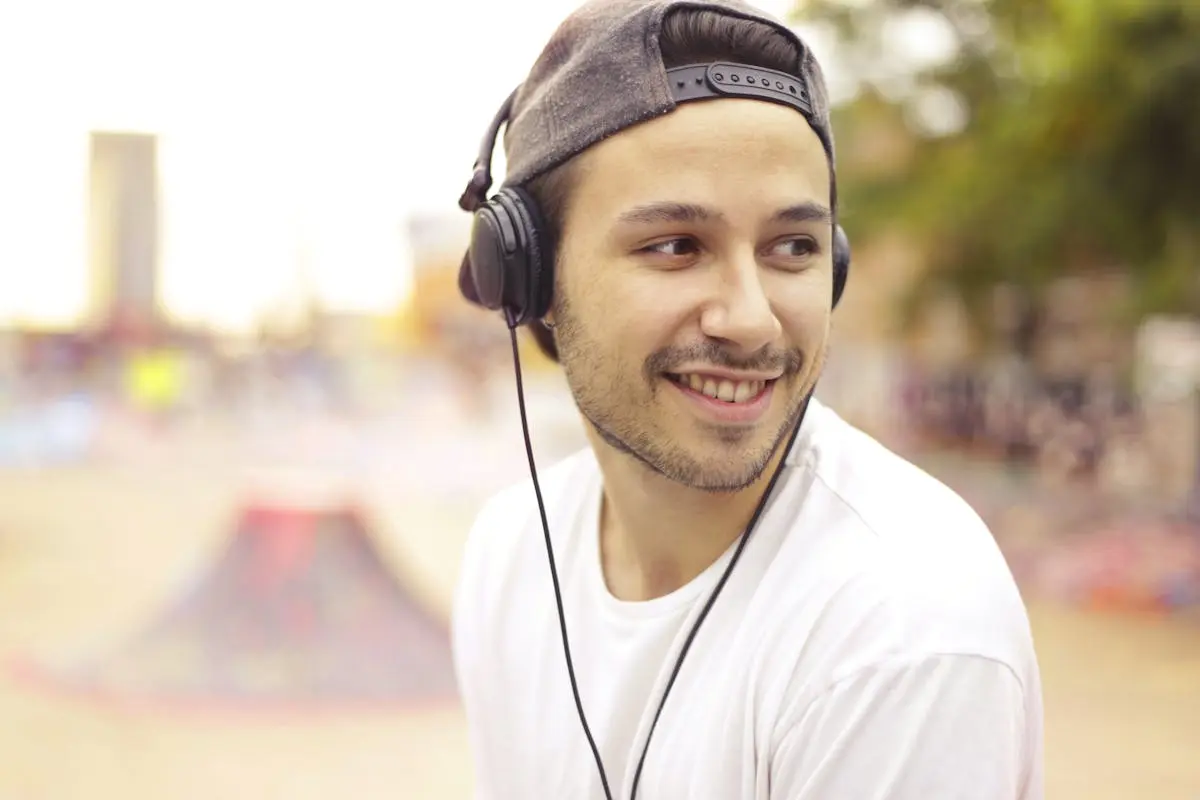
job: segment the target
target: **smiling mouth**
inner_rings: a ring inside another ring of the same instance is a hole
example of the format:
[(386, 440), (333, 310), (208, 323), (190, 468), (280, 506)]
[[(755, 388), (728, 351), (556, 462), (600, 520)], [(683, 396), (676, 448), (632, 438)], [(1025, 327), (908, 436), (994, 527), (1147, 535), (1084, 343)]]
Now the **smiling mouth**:
[(665, 377), (681, 387), (712, 399), (731, 404), (741, 404), (750, 403), (759, 398), (774, 381), (770, 380), (733, 381), (695, 373), (683, 374), (665, 373)]

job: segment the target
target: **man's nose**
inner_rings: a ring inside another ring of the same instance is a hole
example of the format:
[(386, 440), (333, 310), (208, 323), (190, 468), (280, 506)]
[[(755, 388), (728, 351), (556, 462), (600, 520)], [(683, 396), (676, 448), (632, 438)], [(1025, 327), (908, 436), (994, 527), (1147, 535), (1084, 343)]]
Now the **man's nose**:
[(760, 268), (755, 259), (745, 258), (738, 262), (726, 265), (721, 274), (714, 297), (702, 314), (701, 321), (702, 332), (708, 337), (723, 340), (746, 354), (757, 352), (777, 339), (782, 330), (761, 280)]

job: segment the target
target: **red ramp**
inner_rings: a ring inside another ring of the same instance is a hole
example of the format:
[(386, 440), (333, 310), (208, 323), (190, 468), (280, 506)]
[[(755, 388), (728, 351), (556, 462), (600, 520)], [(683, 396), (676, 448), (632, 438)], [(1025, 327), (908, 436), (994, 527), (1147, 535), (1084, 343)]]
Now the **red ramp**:
[(120, 700), (159, 703), (258, 705), (407, 705), (454, 697), (455, 685), (447, 631), (409, 592), (385, 564), (360, 513), (349, 507), (337, 506), (320, 510), (259, 505), (245, 509), (224, 551), (188, 590), (145, 630), (103, 658), (41, 676), (60, 686)]

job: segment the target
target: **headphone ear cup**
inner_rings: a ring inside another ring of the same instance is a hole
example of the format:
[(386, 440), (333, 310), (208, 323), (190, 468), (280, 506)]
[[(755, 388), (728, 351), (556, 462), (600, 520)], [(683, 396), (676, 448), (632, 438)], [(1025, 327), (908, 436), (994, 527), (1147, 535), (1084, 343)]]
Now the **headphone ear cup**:
[(549, 312), (553, 296), (554, 262), (556, 247), (537, 201), (530, 193), (520, 186), (512, 186), (502, 190), (502, 194), (507, 196), (514, 210), (519, 216), (525, 247), (524, 272), (522, 284), (525, 288), (524, 301), (524, 322), (542, 318)]
[(460, 290), (468, 300), (490, 310), (500, 310), (504, 305), (506, 283), (504, 264), (514, 245), (511, 236), (505, 236), (505, 229), (497, 215), (505, 213), (503, 209), (496, 209), (490, 200), (478, 208), (474, 214), (468, 252), (460, 269), (459, 282)]
[(470, 301), (491, 310), (503, 310), (511, 324), (520, 325), (545, 316), (552, 301), (553, 279), (553, 246), (536, 202), (530, 194), (519, 187), (506, 187), (480, 206), (474, 213), (469, 249), (460, 270), (459, 279), (460, 292)]
[(834, 229), (833, 252), (833, 295), (832, 304), (835, 308), (840, 301), (844, 292), (851, 263), (851, 249), (848, 237), (841, 225), (835, 225)]

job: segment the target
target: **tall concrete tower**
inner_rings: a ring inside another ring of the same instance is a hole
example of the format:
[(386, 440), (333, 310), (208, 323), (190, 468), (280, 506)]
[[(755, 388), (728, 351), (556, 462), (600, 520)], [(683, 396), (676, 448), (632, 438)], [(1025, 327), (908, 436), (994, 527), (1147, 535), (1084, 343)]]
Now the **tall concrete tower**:
[(95, 132), (91, 136), (89, 191), (89, 247), (91, 286), (89, 316), (92, 324), (121, 333), (148, 331), (157, 327), (160, 318), (158, 296), (159, 218), (159, 192), (157, 168), (157, 139), (153, 135), (137, 133)]

